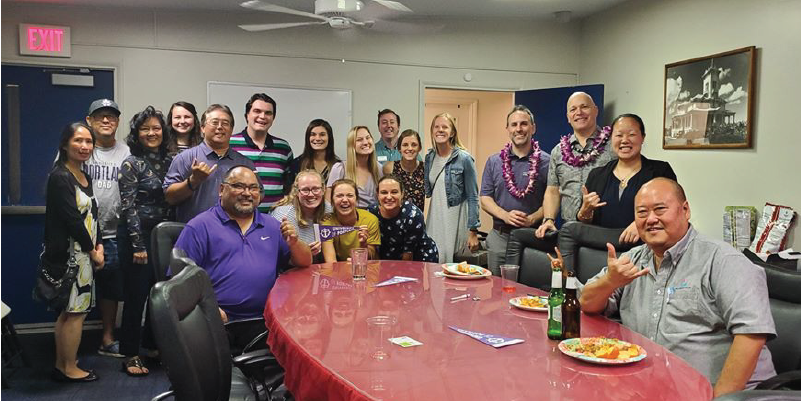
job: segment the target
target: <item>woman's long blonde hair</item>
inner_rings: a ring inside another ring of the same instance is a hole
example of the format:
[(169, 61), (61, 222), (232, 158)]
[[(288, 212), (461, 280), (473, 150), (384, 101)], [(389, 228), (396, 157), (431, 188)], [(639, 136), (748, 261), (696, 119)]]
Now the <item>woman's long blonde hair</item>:
[[(364, 129), (371, 135), (369, 128), (365, 126), (354, 126), (349, 132), (346, 139), (347, 149), (346, 151), (347, 155), (345, 162), (345, 178), (346, 178), (358, 183), (357, 174), (357, 155), (355, 149), (355, 142), (357, 133), (359, 129)], [(378, 182), (380, 167), (376, 159), (375, 150), (375, 143), (374, 141), (373, 152), (368, 157), (367, 167), (373, 178), (374, 182)]]
[(445, 118), (448, 122), (451, 128), (453, 134), (450, 139), (450, 143), (452, 147), (456, 148), (465, 149), (458, 137), (458, 131), (457, 131), (455, 118), (447, 112), (442, 113), (438, 114), (433, 118), (431, 123), (430, 132), (431, 142), (432, 148), (436, 149), (436, 144), (433, 132), (435, 123), (438, 118)]
[[(323, 220), (325, 213), (325, 184), (321, 175), (316, 170), (310, 169), (299, 172), (296, 176), (293, 185), (289, 194), (285, 196), (274, 205), (277, 206), (291, 205), (294, 207), (296, 219), (300, 227), (307, 227)], [(310, 175), (317, 177), (320, 181), (323, 192), (321, 195), (322, 200), (316, 209), (313, 215), (313, 221), (309, 222), (304, 219), (301, 206), (299, 200), (299, 192), (298, 183), (300, 178)]]

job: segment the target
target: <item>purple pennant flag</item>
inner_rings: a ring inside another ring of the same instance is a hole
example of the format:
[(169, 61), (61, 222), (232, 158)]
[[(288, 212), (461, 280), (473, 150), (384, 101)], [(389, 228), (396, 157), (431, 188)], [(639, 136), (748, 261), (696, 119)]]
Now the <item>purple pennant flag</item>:
[(488, 334), (470, 331), (458, 328), (453, 326), (448, 327), (458, 332), (469, 336), (485, 344), (498, 348), (506, 346), (521, 343), (525, 341), (523, 339), (519, 339), (509, 338), (491, 334)]
[(326, 241), (330, 239), (359, 229), (359, 226), (332, 226), (326, 225), (314, 224), (314, 226), (316, 241)]

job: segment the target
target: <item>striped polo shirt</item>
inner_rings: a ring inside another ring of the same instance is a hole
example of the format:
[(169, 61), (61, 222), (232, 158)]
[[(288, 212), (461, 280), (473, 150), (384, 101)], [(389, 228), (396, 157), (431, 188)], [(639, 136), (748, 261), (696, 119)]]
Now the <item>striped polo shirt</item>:
[(267, 134), (264, 148), (259, 150), (245, 130), (230, 137), (230, 147), (245, 156), (253, 162), (264, 189), (264, 196), (259, 206), (259, 210), (266, 213), (270, 211), (273, 205), (284, 196), (284, 189), (286, 180), (289, 175), (289, 165), (293, 159), (293, 153), (289, 144), (286, 140)]

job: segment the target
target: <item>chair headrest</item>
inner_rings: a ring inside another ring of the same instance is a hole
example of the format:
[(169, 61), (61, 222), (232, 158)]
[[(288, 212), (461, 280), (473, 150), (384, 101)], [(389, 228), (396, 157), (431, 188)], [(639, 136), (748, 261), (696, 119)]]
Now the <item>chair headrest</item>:
[(762, 265), (765, 271), (768, 290), (770, 298), (779, 299), (791, 303), (801, 304), (801, 272), (768, 266)]

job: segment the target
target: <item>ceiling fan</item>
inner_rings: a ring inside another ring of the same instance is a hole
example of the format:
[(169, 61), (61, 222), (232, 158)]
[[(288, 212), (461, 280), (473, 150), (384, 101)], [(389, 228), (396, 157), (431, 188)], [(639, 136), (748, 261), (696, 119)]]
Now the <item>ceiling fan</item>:
[[(318, 21), (238, 25), (243, 29), (249, 31), (260, 31), (280, 29), (302, 26), (327, 24), (336, 29), (346, 29), (358, 26), (369, 28), (376, 24), (374, 19), (357, 19), (356, 15), (364, 13), (365, 5), (363, 1), (357, 0), (314, 0), (315, 9), (314, 13), (299, 10), (255, 0), (251, 0), (239, 4), (244, 8), (261, 11), (281, 13), (302, 16), (312, 18)], [(367, 0), (371, 3), (374, 3), (384, 7), (389, 13), (412, 13), (411, 9), (399, 2), (388, 0)]]

